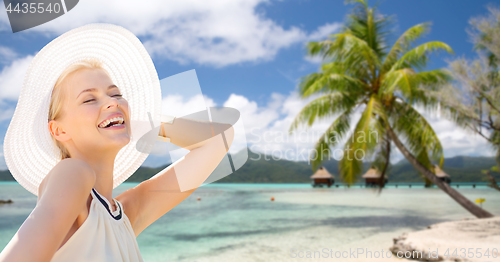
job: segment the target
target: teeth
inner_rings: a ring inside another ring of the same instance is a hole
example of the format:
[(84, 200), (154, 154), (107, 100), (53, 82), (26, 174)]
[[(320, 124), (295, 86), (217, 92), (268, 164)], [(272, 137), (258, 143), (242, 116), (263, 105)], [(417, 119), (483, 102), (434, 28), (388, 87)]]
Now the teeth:
[(118, 122), (118, 123), (111, 126), (114, 126), (123, 124), (124, 121), (122, 117), (114, 117), (116, 118), (109, 119), (105, 121), (98, 125), (101, 128), (105, 128), (109, 123), (114, 122)]

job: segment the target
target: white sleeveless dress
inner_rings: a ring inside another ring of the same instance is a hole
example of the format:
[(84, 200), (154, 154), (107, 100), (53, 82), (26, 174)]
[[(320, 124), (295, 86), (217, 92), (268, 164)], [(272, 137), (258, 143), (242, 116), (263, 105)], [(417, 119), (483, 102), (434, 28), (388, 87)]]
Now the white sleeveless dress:
[(110, 202), (93, 188), (91, 189), (92, 199), (88, 216), (84, 222), (63, 246), (57, 250), (50, 262), (113, 262), (117, 261), (124, 262), (143, 262), (133, 229), (128, 218), (123, 211), (123, 207), (119, 201), (113, 199), (118, 207), (116, 211), (111, 211)]

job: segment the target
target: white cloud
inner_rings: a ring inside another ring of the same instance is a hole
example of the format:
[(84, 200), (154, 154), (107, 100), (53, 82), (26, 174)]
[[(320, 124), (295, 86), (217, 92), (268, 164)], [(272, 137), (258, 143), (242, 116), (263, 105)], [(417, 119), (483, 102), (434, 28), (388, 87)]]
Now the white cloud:
[(183, 63), (194, 61), (201, 64), (209, 64), (217, 66), (223, 66), (248, 61), (265, 61), (272, 60), (280, 49), (288, 47), (295, 43), (303, 41), (307, 37), (306, 33), (296, 27), (285, 29), (279, 26), (273, 21), (256, 14), (254, 8), (262, 1), (229, 1), (220, 6), (212, 6), (213, 2), (198, 10), (197, 14), (188, 9), (186, 15), (181, 19), (169, 19), (155, 27), (155, 31), (152, 35), (152, 39), (145, 42), (146, 46), (153, 54)]
[(341, 28), (342, 24), (337, 22), (333, 23), (328, 23), (322, 26), (318, 27), (318, 29), (310, 34), (308, 38), (309, 41), (318, 41), (326, 39), (328, 36), (336, 32)]
[[(25, 31), (59, 35), (69, 30), (89, 23), (102, 22), (120, 25), (128, 29), (141, 38), (152, 56), (170, 59), (182, 63), (194, 62), (218, 67), (245, 62), (255, 62), (272, 60), (279, 50), (295, 44), (323, 37), (338, 29), (338, 23), (329, 23), (320, 27), (310, 35), (302, 29), (294, 26), (285, 29), (272, 20), (256, 12), (256, 7), (270, 0), (228, 0), (214, 1), (192, 0), (175, 1), (153, 0), (149, 1), (145, 4), (139, 4), (135, 1), (116, 0), (112, 1), (87, 0), (79, 2), (73, 10), (58, 18)], [(9, 23), (6, 16), (0, 16), (0, 25)]]
[(19, 96), (22, 85), (24, 78), (25, 73), (29, 65), (33, 58), (33, 56), (29, 55), (19, 59), (14, 60), (10, 65), (3, 67), (0, 73), (0, 103), (4, 100), (18, 101), (17, 100)]
[(206, 107), (212, 107), (217, 106), (213, 99), (199, 94), (192, 97), (187, 98), (180, 95), (170, 95), (163, 97), (162, 102), (162, 114), (174, 116), (185, 116), (189, 114), (195, 113), (199, 111), (206, 110)]
[(275, 121), (279, 116), (279, 108), (281, 105), (283, 97), (280, 95), (275, 93), (271, 95), (271, 100), (266, 107), (259, 107), (255, 101), (250, 101), (245, 97), (240, 95), (232, 94), (229, 96), (228, 100), (224, 103), (223, 107), (230, 107), (238, 109), (243, 120), (244, 125), (247, 132), (251, 129), (258, 129), (265, 128)]
[(15, 51), (8, 47), (2, 46), (0, 46), (0, 64), (5, 64), (3, 65), (10, 63), (16, 58), (17, 58), (17, 54)]
[(304, 56), (304, 60), (305, 60), (313, 64), (318, 64), (318, 65), (322, 63), (323, 61), (323, 60), (322, 56)]

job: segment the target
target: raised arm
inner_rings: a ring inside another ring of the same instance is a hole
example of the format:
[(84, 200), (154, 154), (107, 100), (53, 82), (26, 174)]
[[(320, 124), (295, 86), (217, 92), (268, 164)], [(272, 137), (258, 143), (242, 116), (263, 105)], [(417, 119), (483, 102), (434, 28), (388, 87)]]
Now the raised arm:
[[(219, 123), (181, 118), (175, 120), (173, 124), (164, 124), (165, 135), (170, 138), (170, 141), (176, 145), (191, 150), (183, 158), (177, 161), (150, 179), (144, 181), (137, 186), (126, 191), (116, 198), (124, 205), (124, 210), (128, 217), (137, 236), (148, 226), (181, 202), (192, 193), (202, 184), (215, 169), (224, 157), (233, 141), (234, 135), (234, 130), (231, 125)], [(196, 185), (196, 188), (183, 192), (181, 192), (175, 171), (183, 173), (177, 175), (188, 176), (183, 179), (189, 179), (191, 184)]]
[(74, 159), (66, 159), (59, 162), (51, 171), (43, 181), (43, 186), (39, 190), (39, 199), (36, 206), (8, 244), (0, 254), (0, 261), (15, 261), (20, 262), (27, 261), (50, 261), (61, 244), (78, 216), (86, 206), (89, 193), (95, 182), (95, 174), (91, 167), (83, 161)]
[[(231, 125), (222, 123), (188, 119), (186, 118), (176, 118), (173, 124), (162, 124), (165, 132), (165, 136), (170, 138), (170, 142), (180, 147), (190, 150), (202, 146), (210, 141), (212, 137), (218, 136), (222, 139), (229, 139), (222, 136), (234, 135)], [(159, 135), (163, 136), (161, 128)], [(231, 136), (231, 143), (233, 138)]]

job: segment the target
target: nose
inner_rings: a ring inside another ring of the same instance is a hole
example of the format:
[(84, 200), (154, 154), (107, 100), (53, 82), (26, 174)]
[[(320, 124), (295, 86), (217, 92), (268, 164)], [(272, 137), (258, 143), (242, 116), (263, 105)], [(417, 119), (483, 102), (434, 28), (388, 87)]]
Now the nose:
[(105, 108), (108, 109), (115, 107), (118, 107), (119, 105), (119, 104), (118, 100), (114, 97), (110, 97), (108, 100), (106, 105)]

